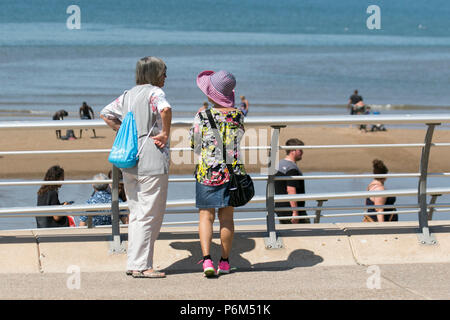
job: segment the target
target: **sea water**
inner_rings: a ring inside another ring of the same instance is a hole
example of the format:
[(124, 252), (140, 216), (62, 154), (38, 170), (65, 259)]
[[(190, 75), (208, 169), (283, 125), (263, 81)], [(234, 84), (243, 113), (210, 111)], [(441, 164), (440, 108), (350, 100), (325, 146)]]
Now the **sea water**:
[[(192, 116), (206, 99), (196, 85), (196, 76), (200, 71), (225, 69), (233, 73), (237, 78), (236, 96), (245, 95), (250, 102), (250, 115), (316, 115), (347, 114), (346, 104), (352, 91), (358, 88), (365, 102), (383, 114), (430, 113), (450, 113), (450, 2), (446, 0), (402, 0), (390, 1), (340, 0), (286, 0), (282, 1), (260, 0), (136, 0), (131, 3), (120, 0), (80, 0), (76, 1), (46, 0), (2, 0), (0, 4), (0, 121), (19, 120), (50, 120), (54, 112), (61, 109), (67, 110), (70, 118), (78, 118), (78, 109), (85, 100), (97, 112), (134, 84), (134, 71), (137, 59), (150, 55), (161, 57), (168, 66), (165, 94), (173, 108), (174, 116)], [(35, 205), (37, 186), (24, 187), (1, 187), (0, 207)], [(361, 191), (365, 189), (369, 180), (352, 179), (331, 181), (306, 181), (307, 192)], [(93, 191), (88, 185), (64, 185), (60, 191), (60, 198), (82, 204)], [(35, 226), (34, 218), (0, 218), (1, 229), (31, 228)], [(193, 189), (179, 184), (170, 184), (169, 199), (193, 199)], [(388, 179), (387, 188), (416, 188), (418, 179)], [(380, 29), (370, 29), (367, 24), (373, 13), (368, 10), (371, 5), (378, 5), (380, 12)], [(79, 7), (80, 29), (69, 28), (74, 13), (68, 8), (75, 3)], [(445, 177), (429, 181), (437, 186), (447, 186)], [(256, 182), (258, 195), (265, 195), (264, 182)], [(400, 219), (417, 219), (414, 215), (401, 215)], [(359, 218), (339, 218), (339, 221), (359, 221)], [(235, 216), (251, 217), (263, 215), (247, 213)], [(166, 215), (166, 222), (182, 216)], [(349, 204), (361, 204), (363, 200), (348, 200)], [(184, 215), (182, 219), (193, 220), (196, 215)], [(321, 221), (335, 221), (330, 218)]]
[[(357, 192), (365, 190), (372, 179), (351, 179), (305, 180), (305, 188), (307, 193)], [(1, 186), (0, 191), (0, 208), (11, 207), (36, 206), (38, 186)], [(89, 185), (70, 185), (62, 185), (59, 194), (60, 201), (72, 201), (79, 205), (85, 204), (93, 192), (93, 188)], [(168, 192), (168, 200), (195, 200), (195, 188), (193, 182), (170, 182)], [(37, 228), (34, 216), (33, 218), (0, 218), (0, 230)], [(418, 187), (418, 178), (389, 178), (385, 184), (386, 190), (393, 189), (413, 189)], [(329, 206), (363, 206), (365, 199), (346, 199), (344, 200), (331, 200), (324, 203), (324, 207)], [(266, 212), (251, 212), (251, 207), (264, 207), (264, 204), (248, 204), (249, 212), (235, 213), (235, 219), (256, 218), (266, 218)], [(186, 221), (198, 221), (198, 214), (166, 214), (163, 222)], [(362, 216), (343, 216), (339, 217), (321, 217), (321, 223), (347, 222), (358, 222), (362, 221)], [(449, 178), (437, 177), (428, 177), (428, 187), (447, 187)], [(254, 181), (256, 196), (264, 196), (266, 191), (266, 181)], [(417, 197), (397, 197), (397, 204), (417, 204)], [(418, 221), (418, 214), (399, 214), (399, 221)], [(450, 212), (440, 212), (433, 215), (433, 220), (449, 220)], [(321, 214), (331, 214), (363, 212), (363, 209), (342, 211), (324, 210)], [(438, 198), (437, 203), (449, 203), (450, 195), (443, 195)], [(250, 222), (235, 222), (240, 225), (251, 224), (262, 225), (266, 221), (252, 221)], [(311, 172), (304, 175), (321, 175), (344, 174), (342, 173), (329, 173)], [(306, 206), (312, 207), (317, 205), (317, 201), (307, 201)], [(171, 175), (171, 178), (187, 178), (192, 176)], [(314, 215), (315, 211), (308, 211), (308, 215)], [(78, 223), (78, 217), (74, 218)]]
[[(97, 112), (134, 84), (134, 70), (137, 59), (148, 55), (161, 56), (168, 66), (167, 79), (164, 89), (176, 116), (192, 115), (206, 99), (194, 81), (200, 71), (225, 69), (233, 73), (237, 78), (236, 96), (245, 95), (251, 103), (250, 115), (290, 114), (347, 114), (345, 105), (354, 89), (358, 89), (366, 102), (382, 113), (410, 113), (449, 112), (450, 100), (450, 2), (446, 0), (387, 1), (335, 0), (278, 1), (262, 0), (194, 0), (188, 1), (166, 0), (136, 0), (131, 3), (120, 1), (81, 0), (75, 2), (79, 9), (79, 29), (69, 28), (73, 14), (70, 1), (50, 0), (35, 1), (21, 0), (5, 0), (0, 2), (0, 120), (19, 119), (51, 119), (51, 114), (60, 109), (66, 109), (72, 117), (78, 117), (78, 110), (84, 100)], [(380, 29), (368, 29), (368, 21), (373, 14), (367, 8), (376, 4), (380, 11)]]

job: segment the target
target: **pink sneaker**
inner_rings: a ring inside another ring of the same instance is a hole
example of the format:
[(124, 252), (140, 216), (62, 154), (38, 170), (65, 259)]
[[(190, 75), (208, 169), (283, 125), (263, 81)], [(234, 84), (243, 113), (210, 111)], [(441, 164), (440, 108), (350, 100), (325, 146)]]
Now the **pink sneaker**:
[(226, 261), (220, 261), (218, 267), (218, 274), (229, 274), (231, 269), (229, 263)]
[(207, 259), (203, 261), (203, 271), (205, 276), (207, 277), (211, 277), (216, 275), (216, 271), (214, 267), (213, 263), (211, 259)]

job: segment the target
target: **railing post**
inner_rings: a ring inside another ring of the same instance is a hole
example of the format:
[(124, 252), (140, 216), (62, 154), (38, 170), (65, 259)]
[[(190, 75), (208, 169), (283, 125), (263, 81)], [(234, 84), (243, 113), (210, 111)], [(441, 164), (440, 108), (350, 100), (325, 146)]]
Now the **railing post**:
[[(430, 201), (430, 205), (431, 205), (435, 204), (438, 197), (442, 195), (440, 194), (434, 194), (436, 195), (432, 195), (432, 197)], [(430, 207), (428, 211), (428, 219), (429, 221), (432, 220), (433, 215), (434, 211), (434, 207)]]
[(425, 144), (422, 150), (420, 166), (420, 175), (418, 189), (419, 217), (418, 215), (419, 223), (419, 232), (418, 236), (419, 240), (422, 244), (427, 244), (429, 245), (436, 244), (436, 240), (430, 232), (428, 224), (428, 216), (427, 209), (428, 209), (426, 196), (427, 186), (428, 164), (432, 138), (434, 132), (435, 126), (440, 124), (427, 124), (428, 127), (425, 139)]
[(273, 131), (271, 139), (271, 148), (269, 152), (268, 177), (266, 191), (266, 197), (267, 217), (266, 217), (268, 237), (264, 238), (265, 244), (266, 249), (273, 249), (282, 248), (283, 246), (281, 239), (277, 237), (275, 226), (275, 204), (274, 199), (275, 191), (274, 178), (276, 171), (276, 166), (278, 162), (279, 140), (280, 129), (286, 126), (272, 126)]
[[(314, 224), (315, 223), (320, 223), (321, 211), (323, 210), (319, 209), (316, 209), (315, 214)], [(328, 201), (326, 200), (317, 200), (317, 207), (321, 207), (323, 206), (323, 202)]]
[(93, 228), (93, 217), (90, 215), (89, 214), (87, 221), (87, 227), (90, 228), (88, 229)]
[(119, 193), (118, 189), (119, 183), (119, 169), (113, 165), (112, 172), (112, 200), (111, 204), (112, 226), (112, 240), (110, 244), (110, 253), (114, 254), (115, 253), (125, 253), (126, 251), (122, 244), (120, 232), (120, 225), (119, 208)]

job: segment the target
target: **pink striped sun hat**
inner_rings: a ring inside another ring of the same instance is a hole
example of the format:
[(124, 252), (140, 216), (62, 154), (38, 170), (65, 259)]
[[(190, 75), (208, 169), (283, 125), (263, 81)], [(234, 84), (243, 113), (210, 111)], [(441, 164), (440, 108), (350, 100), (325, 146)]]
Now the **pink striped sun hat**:
[(204, 71), (200, 73), (197, 77), (197, 85), (204, 94), (218, 104), (225, 107), (233, 107), (235, 102), (235, 95), (234, 90), (236, 83), (235, 77), (231, 73), (221, 70), (217, 72), (211, 71)]

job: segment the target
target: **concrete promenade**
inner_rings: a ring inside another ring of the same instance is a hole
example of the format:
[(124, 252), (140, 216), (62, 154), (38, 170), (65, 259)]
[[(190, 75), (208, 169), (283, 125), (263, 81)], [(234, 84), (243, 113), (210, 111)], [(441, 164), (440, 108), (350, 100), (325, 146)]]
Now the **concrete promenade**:
[[(126, 254), (109, 254), (111, 228), (83, 229), (12, 231), (0, 231), (0, 299), (186, 299), (190, 300), (209, 299), (253, 300), (306, 299), (450, 299), (450, 221), (430, 221), (431, 230), (437, 241), (437, 245), (424, 245), (419, 243), (417, 222), (383, 223), (349, 223), (298, 225), (276, 225), (283, 242), (284, 248), (268, 250), (264, 247), (265, 226), (237, 226), (230, 262), (236, 269), (233, 273), (211, 279), (202, 278), (200, 263), (201, 253), (196, 227), (164, 227), (155, 248), (155, 267), (168, 273), (166, 279), (135, 279), (125, 275)], [(215, 233), (211, 256), (217, 260), (220, 255), (218, 234)], [(126, 248), (127, 228), (122, 227), (121, 232)]]

